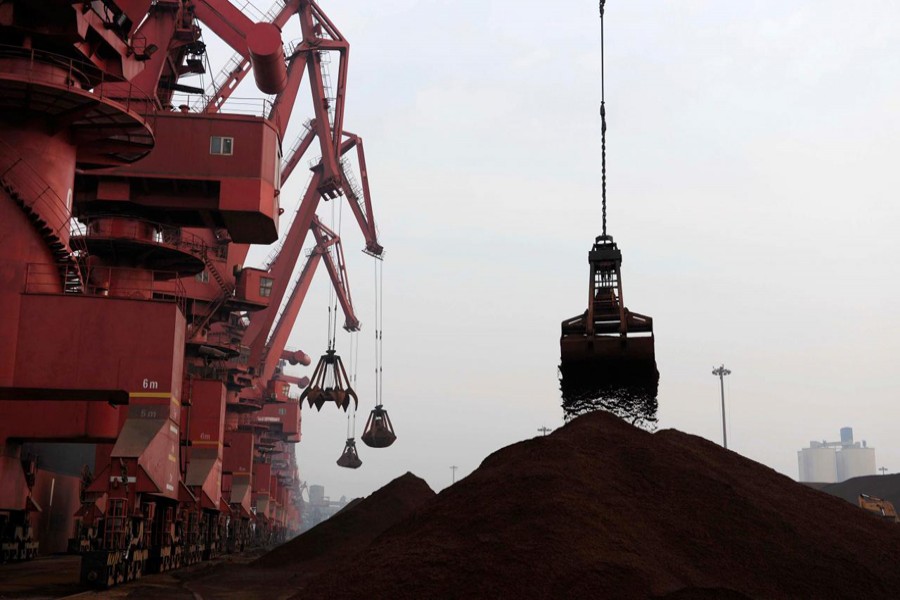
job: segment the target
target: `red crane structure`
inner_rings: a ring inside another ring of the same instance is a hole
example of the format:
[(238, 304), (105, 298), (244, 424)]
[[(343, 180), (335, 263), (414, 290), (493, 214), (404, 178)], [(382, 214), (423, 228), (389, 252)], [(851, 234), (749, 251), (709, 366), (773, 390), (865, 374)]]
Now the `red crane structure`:
[[(367, 253), (380, 257), (361, 139), (343, 129), (349, 43), (313, 0), (280, 0), (268, 14), (252, 18), (226, 0), (102, 0), (95, 2), (0, 0), (0, 248), (5, 259), (0, 274), (0, 554), (3, 560), (28, 559), (38, 553), (69, 549), (82, 552), (82, 581), (103, 587), (206, 559), (222, 552), (281, 540), (299, 528), (300, 483), (292, 445), (300, 440), (300, 406), (288, 386), (306, 382), (283, 373), (283, 361), (309, 365), (309, 356), (284, 348), (317, 266), (324, 261), (345, 313), (347, 328), (357, 328), (338, 236), (315, 217), (318, 201), (346, 197), (365, 238)], [(281, 187), (317, 139), (321, 155), (296, 214), (272, 262), (264, 269), (245, 266), (249, 246), (278, 241)], [(203, 27), (236, 51), (211, 96), (184, 80), (207, 70)], [(304, 74), (308, 74), (315, 114), (285, 158), (281, 150)], [(250, 71), (259, 90), (274, 97), (254, 101), (260, 110), (248, 115), (249, 104), (231, 96)], [(309, 230), (317, 242), (293, 288), (287, 289)], [(332, 52), (339, 56), (338, 79), (332, 96), (326, 65)], [(285, 52), (281, 33), (298, 24), (301, 38)], [(355, 149), (362, 187), (356, 185), (344, 156)], [(51, 506), (65, 527), (48, 527)]]

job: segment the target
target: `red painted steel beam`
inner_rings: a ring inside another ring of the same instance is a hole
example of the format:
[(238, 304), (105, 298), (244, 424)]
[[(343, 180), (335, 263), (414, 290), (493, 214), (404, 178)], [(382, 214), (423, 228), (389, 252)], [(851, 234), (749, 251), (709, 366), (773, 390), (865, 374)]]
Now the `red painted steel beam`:
[[(244, 60), (233, 70), (208, 102), (205, 108), (205, 112), (218, 112), (224, 103), (243, 80), (248, 72), (247, 65), (249, 57), (239, 52)], [(292, 16), (299, 10), (300, 0), (286, 0), (284, 5), (271, 22), (281, 31)], [(290, 78), (290, 64), (288, 70), (288, 82), (279, 95), (287, 93), (296, 96), (300, 81), (293, 83)], [(293, 98), (289, 104), (293, 105)], [(289, 92), (295, 84), (293, 91)]]
[(311, 126), (309, 130), (302, 139), (293, 153), (283, 165), (281, 175), (282, 186), (291, 175), (303, 156), (309, 148), (316, 136), (315, 126)]
[(283, 90), (287, 82), (287, 76), (280, 29), (275, 23), (254, 23), (227, 0), (199, 0), (194, 3), (195, 15), (219, 37), (242, 56), (251, 62), (257, 87), (265, 93), (274, 94)]
[(311, 0), (310, 5), (312, 13), (320, 25), (328, 34), (332, 41), (323, 41), (319, 43), (319, 48), (326, 50), (335, 50), (339, 52), (339, 68), (335, 93), (335, 103), (333, 129), (333, 143), (335, 152), (339, 152), (342, 137), (348, 66), (349, 60), (349, 44), (334, 24), (315, 2)]
[(172, 77), (176, 73), (171, 60), (169, 47), (178, 25), (183, 19), (183, 14), (180, 6), (173, 4), (164, 4), (151, 11), (136, 31), (135, 36), (146, 40), (145, 47), (155, 46), (159, 49), (143, 61), (144, 68), (132, 81), (135, 87), (157, 97), (158, 84), (164, 73)]
[(300, 309), (307, 294), (317, 268), (322, 258), (322, 253), (317, 249), (310, 256), (299, 276), (286, 305), (266, 347), (262, 359), (262, 365), (260, 369), (260, 380), (267, 383), (274, 374), (282, 353), (295, 323)]
[(259, 365), (264, 351), (266, 340), (275, 320), (278, 309), (283, 301), (294, 266), (302, 250), (303, 244), (321, 197), (317, 190), (320, 173), (315, 173), (301, 202), (281, 250), (269, 269), (269, 273), (273, 280), (273, 287), (270, 296), (270, 304), (268, 308), (250, 315), (250, 324), (243, 335), (243, 344), (250, 347), (250, 364)]
[(233, 49), (246, 58), (249, 58), (246, 40), (247, 35), (254, 22), (227, 0), (198, 0), (193, 3), (194, 13), (198, 19), (208, 26), (214, 33)]
[[(289, 59), (287, 70), (287, 80), (283, 90), (274, 99), (268, 118), (274, 123), (279, 132), (279, 137), (283, 140), (288, 127), (293, 109), (300, 86), (302, 82), (307, 63), (307, 55), (302, 52), (295, 52)], [(286, 179), (282, 177), (282, 184)]]
[(345, 330), (354, 331), (359, 330), (359, 322), (354, 313), (339, 235), (323, 225), (316, 216), (310, 226), (316, 241), (316, 245), (300, 275), (267, 344), (263, 357), (263, 365), (260, 370), (261, 381), (268, 382), (274, 374), (278, 363), (283, 356), (285, 346), (293, 329), (320, 260), (324, 261), (338, 300), (345, 315)]
[(300, 350), (289, 351), (288, 349), (282, 352), (281, 358), (288, 361), (292, 365), (298, 365), (309, 366), (311, 363), (311, 359), (309, 355)]
[(303, 39), (302, 49), (308, 52), (307, 64), (315, 114), (315, 124), (321, 148), (323, 175), (319, 183), (321, 194), (336, 197), (341, 180), (340, 169), (336, 150), (340, 143), (340, 137), (334, 137), (330, 120), (328, 100), (325, 91), (319, 46), (326, 42), (318, 36), (310, 4), (304, 4), (299, 14)]
[[(357, 151), (363, 197), (362, 199), (350, 197), (353, 193), (347, 195), (350, 207), (365, 238), (367, 252), (379, 257), (383, 252), (383, 248), (378, 241), (378, 235), (374, 219), (373, 210), (367, 173), (367, 168), (362, 139), (352, 133), (344, 132), (347, 139), (343, 145), (349, 149), (355, 147)], [(342, 173), (345, 190), (350, 188), (346, 175)]]
[(344, 328), (348, 331), (358, 331), (360, 326), (353, 307), (340, 237), (317, 221), (313, 225), (313, 231), (320, 246), (324, 247), (326, 243), (333, 247), (333, 253), (327, 251), (323, 258), (332, 283), (336, 296), (345, 316)]

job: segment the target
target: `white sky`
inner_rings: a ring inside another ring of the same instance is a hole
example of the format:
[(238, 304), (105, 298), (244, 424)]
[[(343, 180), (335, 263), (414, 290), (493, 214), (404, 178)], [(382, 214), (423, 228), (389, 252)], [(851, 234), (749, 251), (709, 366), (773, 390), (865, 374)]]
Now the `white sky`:
[[(877, 465), (900, 471), (900, 450), (894, 442), (899, 348), (897, 307), (900, 207), (894, 198), (900, 176), (900, 5), (886, 0), (838, 1), (608, 0), (606, 21), (609, 191), (609, 227), (624, 253), (625, 305), (655, 318), (660, 387), (660, 424), (721, 441), (718, 382), (710, 370), (722, 362), (734, 372), (726, 381), (730, 448), (797, 478), (797, 451), (812, 439), (835, 439), (846, 424), (876, 449)], [(352, 44), (346, 128), (364, 137), (376, 215), (385, 248), (384, 399), (400, 439), (390, 449), (359, 448), (364, 467), (352, 472), (335, 466), (344, 443), (344, 415), (331, 406), (319, 413), (304, 408), (301, 477), (333, 497), (365, 495), (409, 469), (438, 489), (450, 484), (450, 465), (459, 465), (458, 478), (475, 469), (487, 453), (562, 423), (556, 371), (560, 320), (584, 311), (588, 276), (586, 254), (600, 228), (599, 27), (596, 1), (321, 0), (321, 5)], [(373, 260), (361, 254), (362, 238), (346, 210), (343, 231), (354, 300), (361, 319), (360, 424), (373, 404)], [(320, 271), (291, 342), (316, 357), (325, 347), (327, 276)], [(297, 172), (282, 199), (298, 198), (307, 175)], [(294, 119), (311, 116), (305, 87)], [(212, 63), (221, 65), (230, 54), (212, 43)], [(296, 20), (283, 38), (299, 37)], [(318, 211), (329, 223), (331, 209), (327, 204)]]

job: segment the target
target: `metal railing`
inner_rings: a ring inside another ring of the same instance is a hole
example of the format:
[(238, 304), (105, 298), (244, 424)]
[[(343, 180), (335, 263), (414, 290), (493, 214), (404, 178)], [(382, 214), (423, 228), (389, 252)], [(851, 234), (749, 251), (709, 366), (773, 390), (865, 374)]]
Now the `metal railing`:
[[(119, 215), (92, 215), (91, 219), (87, 225), (86, 230), (79, 233), (72, 231), (72, 237), (123, 239), (171, 247), (184, 251), (200, 258), (208, 255), (210, 248), (203, 239), (177, 226)], [(220, 253), (216, 248), (212, 254), (218, 257)]]
[[(30, 83), (41, 83), (63, 88), (72, 91), (83, 92), (117, 106), (125, 111), (141, 115), (145, 120), (156, 112), (157, 101), (154, 97), (132, 83), (105, 72), (92, 63), (45, 51), (0, 44), (0, 59), (25, 59), (30, 63), (27, 72), (4, 73), (3, 77), (24, 80)], [(46, 74), (34, 67), (49, 65), (65, 72), (66, 76), (63, 81), (48, 79)]]
[[(268, 118), (273, 105), (271, 101), (265, 98), (245, 98), (229, 97), (216, 107), (218, 113), (260, 117)], [(189, 112), (203, 113), (214, 95), (199, 94), (173, 93), (171, 102), (174, 107), (186, 106)]]
[(7, 143), (0, 139), (0, 180), (18, 196), (19, 200), (44, 219), (53, 230), (55, 237), (61, 238), (61, 233), (81, 226), (72, 218), (70, 205), (62, 199), (44, 178)]
[[(182, 282), (175, 272), (163, 271), (152, 271), (122, 267), (95, 266), (86, 268), (85, 281), (83, 293), (78, 293), (60, 288), (60, 269), (57, 265), (41, 263), (27, 263), (26, 268), (24, 293), (31, 294), (76, 295), (172, 302), (178, 304), (184, 313), (186, 306), (186, 292)], [(76, 265), (70, 265), (66, 269), (77, 270)]]

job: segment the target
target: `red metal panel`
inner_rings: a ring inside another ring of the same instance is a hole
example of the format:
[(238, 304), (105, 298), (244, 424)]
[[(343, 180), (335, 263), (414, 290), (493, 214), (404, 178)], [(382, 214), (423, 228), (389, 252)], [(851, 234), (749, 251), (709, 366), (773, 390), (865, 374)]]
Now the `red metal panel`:
[(26, 501), (29, 494), (29, 490), (20, 459), (15, 456), (0, 456), (0, 510), (24, 510)]
[(221, 496), (223, 462), (223, 449), (226, 395), (225, 385), (221, 381), (193, 379), (187, 382), (185, 388), (185, 397), (190, 399), (185, 435), (191, 441), (188, 447), (186, 485), (193, 487), (200, 486), (202, 493), (194, 492), (214, 507), (218, 507)]
[(175, 303), (140, 301), (116, 298), (81, 296), (32, 295), (23, 303), (14, 384), (21, 387), (40, 387), (94, 389), (122, 389), (130, 393), (169, 394), (180, 400), (184, 348), (185, 320)]
[(0, 264), (0, 313), (3, 317), (0, 321), (0, 386), (11, 386), (15, 367), (16, 346), (20, 328), (19, 315), (22, 296), (21, 292), (25, 286), (26, 264), (32, 263), (53, 264), (53, 258), (48, 248), (22, 209), (6, 196), (5, 190), (0, 189), (0, 240), (3, 240), (3, 260)]
[(292, 434), (296, 435), (300, 433), (300, 405), (295, 401), (284, 403), (273, 403), (264, 405), (262, 409), (253, 414), (253, 419), (258, 423), (273, 426), (275, 431), (279, 431), (289, 435)]
[[(278, 134), (271, 122), (261, 117), (203, 113), (160, 113), (155, 120), (156, 147), (146, 158), (128, 168), (110, 172), (131, 179), (130, 197), (132, 202), (148, 205), (158, 209), (195, 210), (219, 210), (233, 241), (243, 243), (272, 243), (278, 238), (277, 224), (279, 213), (277, 189), (280, 167)], [(142, 177), (165, 183), (180, 180), (209, 182), (204, 196), (192, 187), (190, 206), (185, 205), (185, 200), (173, 191), (167, 197), (157, 187), (146, 189)], [(101, 188), (94, 191), (86, 190), (79, 193), (78, 202), (96, 200)], [(216, 146), (213, 137), (230, 139), (230, 147)]]
[(258, 462), (254, 464), (253, 475), (253, 492), (269, 494), (272, 481), (272, 464)]
[(101, 402), (42, 401), (38, 404), (31, 402), (0, 402), (0, 439), (15, 438), (24, 440), (47, 441), (115, 441), (119, 428), (118, 409)]
[(229, 473), (240, 473), (247, 474), (251, 473), (253, 466), (254, 442), (252, 433), (240, 431), (231, 431), (225, 433), (224, 464), (224, 470)]
[(190, 401), (189, 418), (186, 428), (186, 434), (193, 446), (208, 445), (213, 447), (220, 446), (224, 438), (225, 386), (223, 382), (216, 380), (191, 379), (185, 386)]
[[(19, 332), (16, 347), (14, 385), (19, 387), (56, 388), (58, 397), (65, 397), (65, 389), (125, 390), (135, 397), (159, 398), (161, 402), (179, 401), (183, 363), (185, 321), (175, 304), (99, 297), (78, 297), (55, 295), (30, 295), (21, 307)], [(118, 411), (103, 402), (47, 401), (39, 404), (31, 402), (0, 402), (0, 440), (12, 436), (24, 439), (61, 440), (115, 440), (119, 425)], [(54, 419), (47, 419), (46, 414), (54, 414)]]

